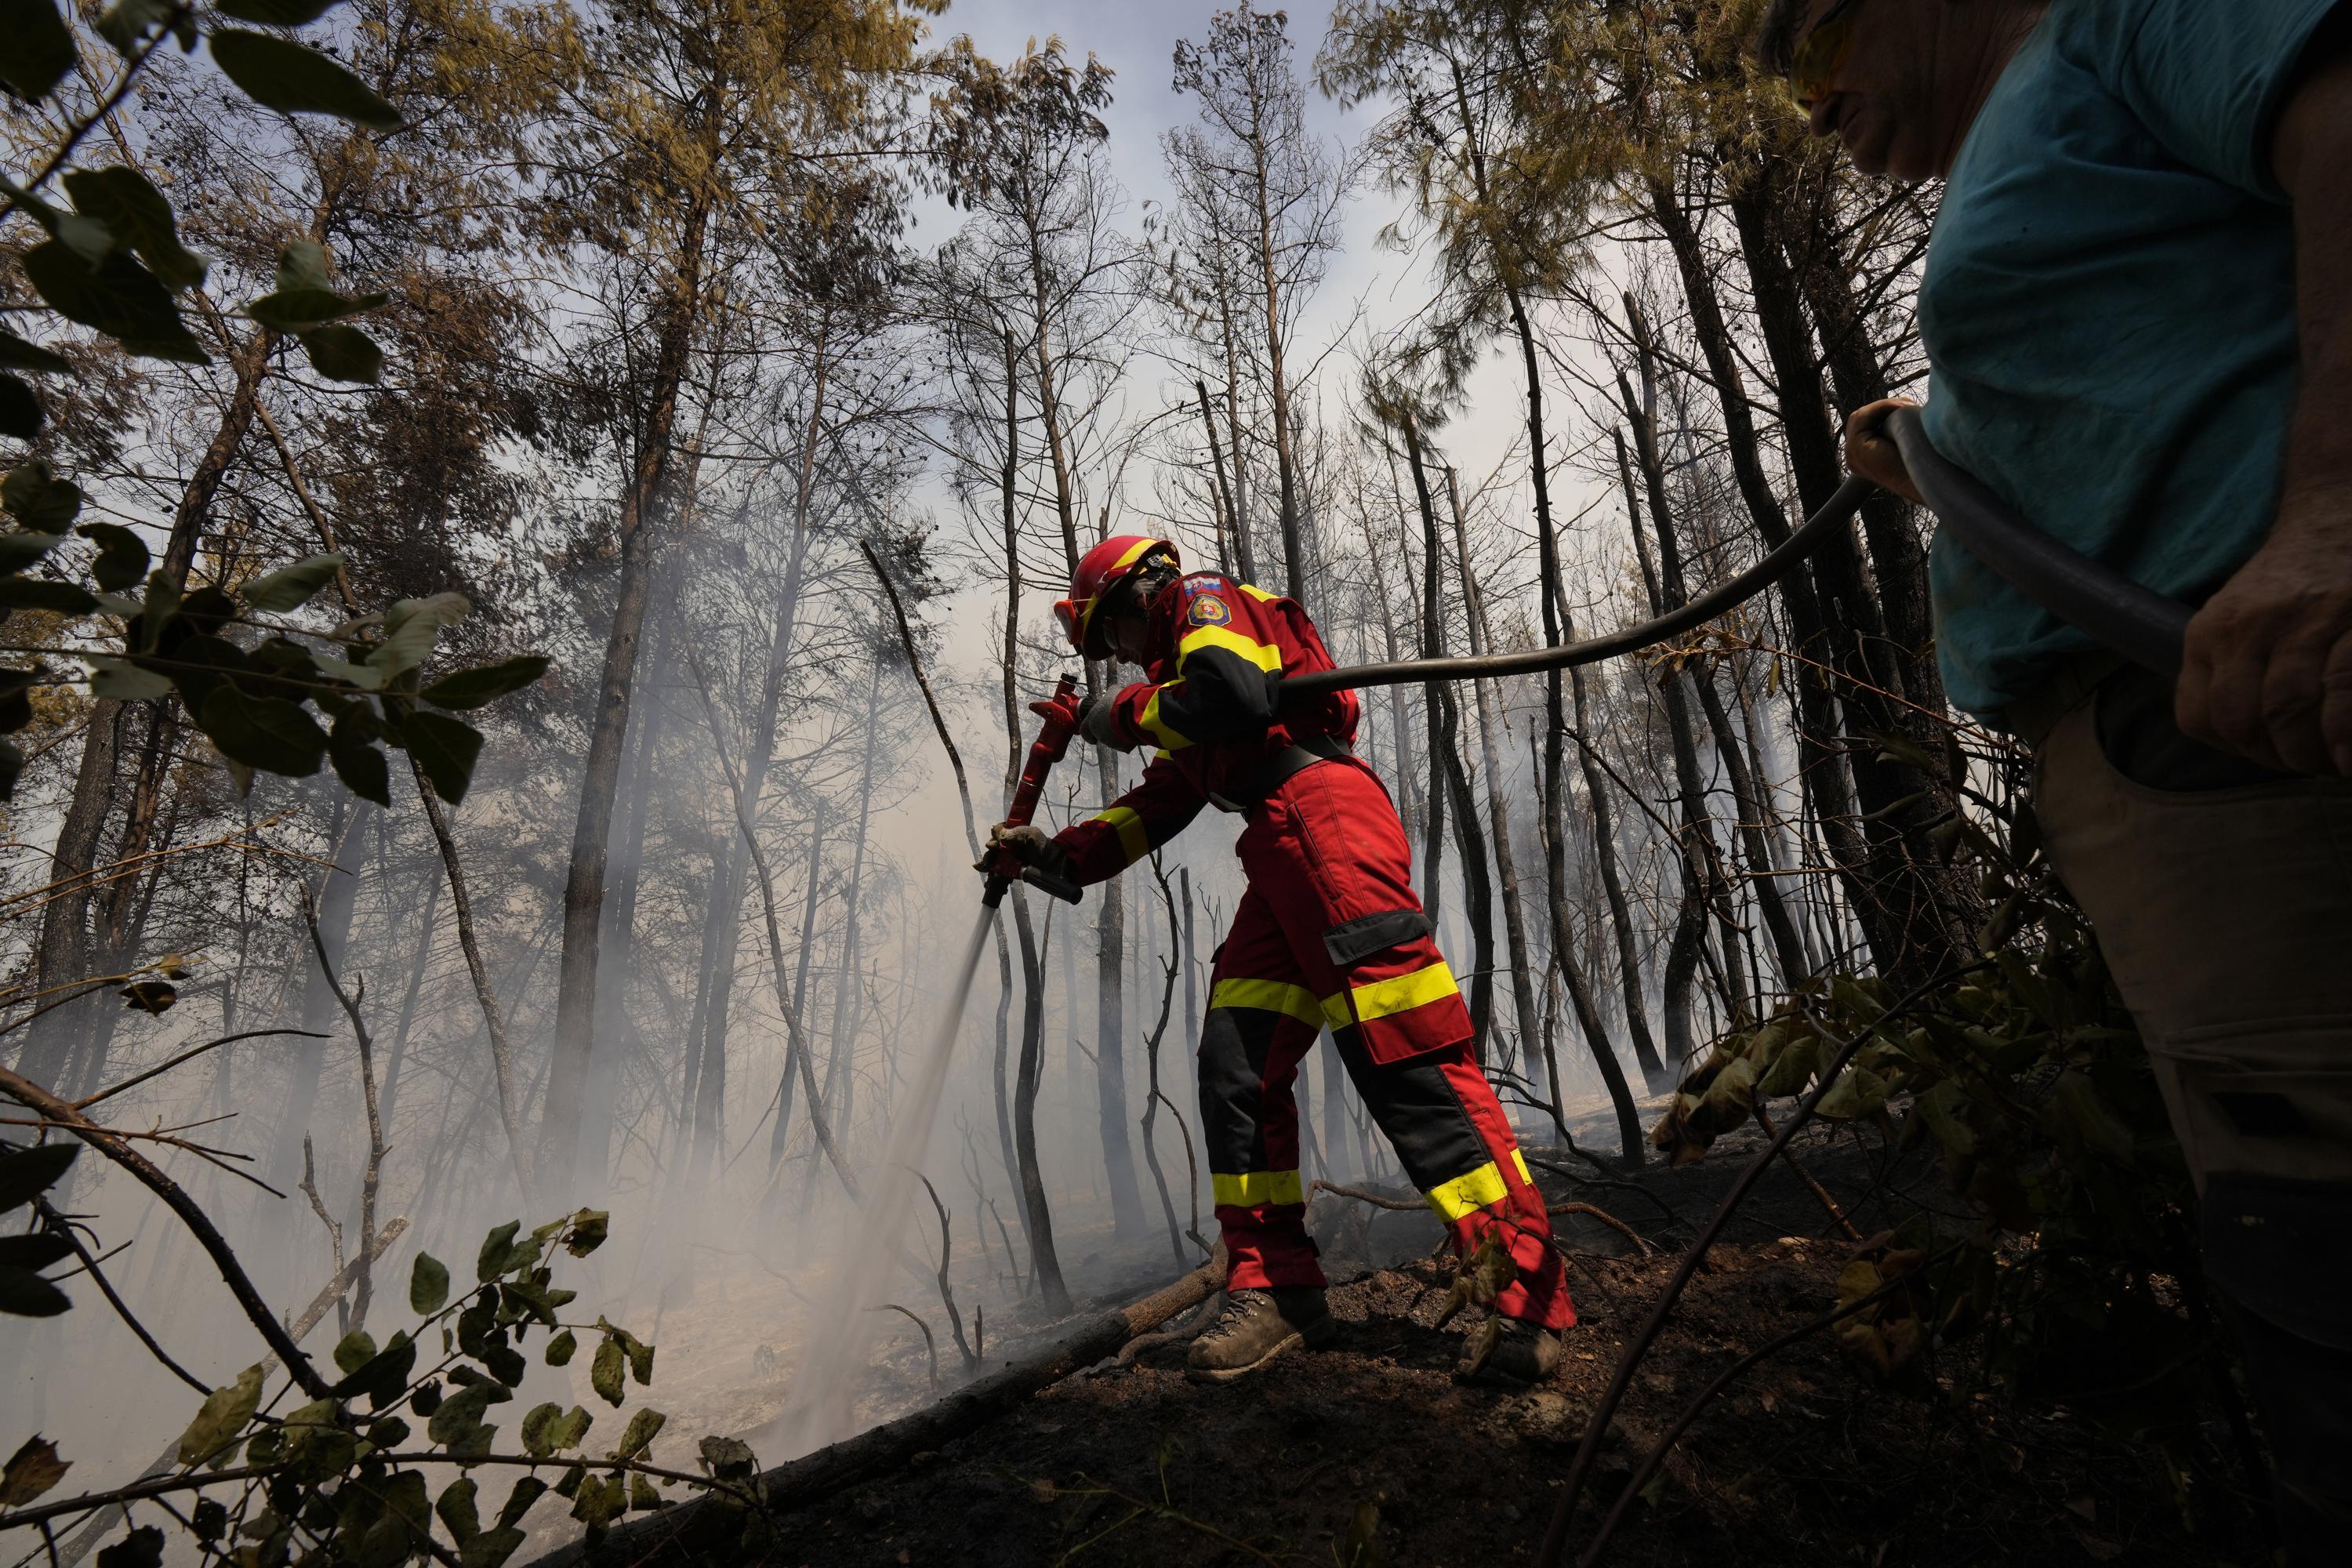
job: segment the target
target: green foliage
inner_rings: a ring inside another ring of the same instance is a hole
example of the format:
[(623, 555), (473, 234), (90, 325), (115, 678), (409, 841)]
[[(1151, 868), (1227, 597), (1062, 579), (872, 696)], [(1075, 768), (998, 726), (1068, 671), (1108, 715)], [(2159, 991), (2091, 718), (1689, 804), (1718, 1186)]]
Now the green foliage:
[(1678, 1163), (1701, 1157), (1716, 1137), (1748, 1121), (1759, 1102), (1809, 1091), (1844, 1041), (1864, 1041), (1820, 1100), (1821, 1116), (1874, 1126), (1901, 1151), (1930, 1149), (1950, 1190), (1968, 1200), (1974, 1222), (1955, 1236), (1951, 1218), (1927, 1213), (1855, 1254), (1839, 1284), (1843, 1305), (1900, 1280), (1903, 1286), (1840, 1326), (1849, 1355), (1881, 1380), (1921, 1386), (1937, 1352), (1969, 1342), (1986, 1380), (2014, 1398), (2064, 1399), (2075, 1411), (2129, 1433), (2152, 1432), (2184, 1420), (2181, 1380), (2214, 1364), (2194, 1245), (2193, 1194), (2142, 1043), (2105, 972), (2086, 921), (2042, 859), (2032, 818), (2021, 812), (1988, 821), (1950, 817), (1937, 830), (1948, 849), (1979, 871), (1990, 919), (1979, 936), (1982, 965), (1905, 1005), (1882, 979), (1845, 976), (1813, 984), (1758, 1026), (1724, 1038), (1683, 1085), (1651, 1139)]
[(301, 45), (276, 36), (229, 27), (211, 34), (209, 41), (214, 61), (252, 100), (282, 112), (324, 114), (379, 131), (396, 131), (404, 123), (399, 114), (348, 69)]
[[(300, 1542), (305, 1561), (347, 1568), (383, 1568), (451, 1554), (474, 1568), (498, 1568), (523, 1543), (522, 1516), (551, 1487), (534, 1474), (520, 1475), (487, 1525), (477, 1468), (497, 1449), (499, 1408), (511, 1401), (528, 1364), (516, 1349), (534, 1329), (572, 1338), (555, 1311), (575, 1295), (552, 1284), (551, 1264), (558, 1251), (582, 1257), (606, 1238), (607, 1215), (588, 1209), (526, 1232), (512, 1221), (486, 1235), (478, 1255), (478, 1289), (452, 1301), (446, 1268), (422, 1253), (412, 1265), (410, 1301), (420, 1320), (382, 1343), (360, 1329), (345, 1333), (331, 1353), (341, 1376), (330, 1396), (270, 1415), (261, 1364), (206, 1396), (179, 1444), (179, 1463), (221, 1472), (239, 1455), (258, 1475), (240, 1480), (234, 1501), (204, 1500), (187, 1516), (190, 1531), (215, 1555), (251, 1565), (287, 1563)], [(530, 1409), (517, 1429), (520, 1456), (562, 1468), (573, 1516), (599, 1531), (627, 1512), (667, 1506), (639, 1470), (667, 1419), (654, 1409), (636, 1410), (606, 1458), (591, 1459), (582, 1448), (593, 1421), (583, 1408), (549, 1404)], [(52, 1445), (33, 1439), (0, 1471), (0, 1509), (18, 1508), (54, 1488), (68, 1468)], [(594, 1327), (641, 1384), (651, 1374), (652, 1347), (599, 1318)], [(158, 1563), (164, 1538), (152, 1528), (135, 1531), (100, 1554), (100, 1562)], [(36, 1174), (0, 1163), (0, 1193), (33, 1193)], [(392, 1410), (405, 1405), (424, 1420), (423, 1450), (407, 1449), (414, 1429)], [(455, 1480), (437, 1471), (438, 1497), (429, 1491), (425, 1465), (457, 1468)], [(419, 1354), (427, 1342), (442, 1346), (438, 1357)], [(357, 1411), (363, 1394), (375, 1415)]]
[[(131, 529), (106, 521), (81, 526), (96, 554), (78, 566), (58, 553), (84, 502), (83, 491), (30, 456), (9, 468), (0, 497), (16, 531), (0, 535), (0, 620), (15, 610), (44, 611), (68, 620), (59, 654), (85, 668), (91, 695), (121, 701), (179, 701), (217, 750), (241, 791), (257, 772), (304, 778), (328, 763), (356, 795), (389, 805), (391, 769), (384, 750), (412, 749), (432, 788), (452, 804), (465, 795), (483, 740), (467, 722), (417, 708), (476, 709), (544, 675), (545, 662), (519, 659), (436, 675), (426, 698), (425, 670), (440, 632), (469, 611), (457, 595), (406, 601), (326, 631), (262, 620), (296, 612), (341, 574), (340, 556), (320, 554), (233, 585), (196, 586), (152, 568), (147, 543)], [(0, 180), (0, 194), (43, 232), (16, 262), (37, 305), (10, 324), (55, 319), (87, 328), (130, 354), (202, 365), (209, 357), (183, 309), (182, 296), (206, 278), (206, 261), (184, 245), (170, 199), (133, 165), (64, 166), (64, 152), (99, 144), (87, 120), (69, 124), (58, 158), (22, 160), (46, 171), (40, 189)], [(187, 51), (204, 38), (224, 75), (255, 102), (289, 113), (323, 113), (378, 132), (400, 128), (400, 114), (343, 66), (289, 37), (216, 25), (224, 17), (284, 28), (317, 21), (334, 0), (231, 0), (203, 16), (175, 0), (121, 0), (97, 19), (97, 32), (127, 63), (87, 61), (92, 79), (136, 76), (166, 33)], [(382, 373), (382, 349), (352, 319), (382, 306), (386, 296), (340, 289), (323, 247), (297, 237), (280, 250), (272, 289), (242, 308), (265, 331), (295, 337), (321, 377), (373, 384)], [(0, 85), (38, 104), (72, 71), (79, 45), (53, 0), (0, 0)], [(39, 378), (76, 376), (75, 361), (12, 330), (0, 338), (0, 437), (34, 443), (46, 422)], [(0, 800), (11, 795), (25, 760), (8, 736), (33, 722), (29, 690), (76, 680), (71, 662), (0, 670)]]
[[(70, 1309), (70, 1299), (37, 1271), (71, 1256), (72, 1247), (64, 1237), (47, 1232), (0, 1237), (0, 1315), (54, 1316)], [(0, 1142), (0, 1217), (27, 1205), (63, 1177), (79, 1151), (77, 1143), (58, 1142), (30, 1147)]]

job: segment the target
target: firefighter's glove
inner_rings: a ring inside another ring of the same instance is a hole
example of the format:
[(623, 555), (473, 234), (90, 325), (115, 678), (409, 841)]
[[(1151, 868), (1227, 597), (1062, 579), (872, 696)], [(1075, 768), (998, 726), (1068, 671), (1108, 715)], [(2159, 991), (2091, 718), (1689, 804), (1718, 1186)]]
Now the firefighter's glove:
[(973, 868), (984, 874), (996, 874), (1003, 869), (1003, 860), (1006, 856), (1022, 866), (1032, 866), (1049, 874), (1067, 879), (1068, 854), (1054, 837), (1033, 825), (1011, 826), (1001, 824), (992, 828), (986, 851)]
[(1081, 704), (1078, 724), (1078, 732), (1091, 743), (1124, 752), (1132, 750), (1136, 743), (1125, 736), (1118, 727), (1115, 693), (1099, 692), (1088, 695)]

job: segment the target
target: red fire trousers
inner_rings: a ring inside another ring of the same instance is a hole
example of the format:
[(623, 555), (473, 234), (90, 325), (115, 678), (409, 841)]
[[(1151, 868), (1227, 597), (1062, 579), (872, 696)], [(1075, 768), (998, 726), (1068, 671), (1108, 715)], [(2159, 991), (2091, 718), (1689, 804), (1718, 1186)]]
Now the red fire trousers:
[(1297, 773), (1255, 810), (1236, 848), (1250, 882), (1216, 962), (1200, 1053), (1201, 1107), (1218, 1218), (1229, 1255), (1228, 1288), (1321, 1285), (1325, 1280), (1305, 1227), (1295, 1082), (1299, 1063), (1328, 1024), (1352, 1081), (1408, 1173), (1465, 1254), (1498, 1226), (1518, 1273), (1495, 1303), (1500, 1313), (1559, 1330), (1576, 1321), (1544, 1208), (1500, 1105), (1473, 1055), (1470, 1016), (1412, 885), (1410, 847), (1385, 787), (1360, 761), (1323, 762)]

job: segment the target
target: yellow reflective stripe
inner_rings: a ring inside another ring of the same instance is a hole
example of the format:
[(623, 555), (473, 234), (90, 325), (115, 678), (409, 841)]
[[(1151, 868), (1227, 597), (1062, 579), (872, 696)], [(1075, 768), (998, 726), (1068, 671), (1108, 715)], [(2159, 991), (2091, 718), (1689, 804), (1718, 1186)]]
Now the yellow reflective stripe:
[(1255, 1207), (1283, 1205), (1298, 1205), (1304, 1202), (1304, 1189), (1299, 1170), (1272, 1172), (1254, 1172), (1236, 1174), (1213, 1173), (1213, 1201), (1216, 1206)]
[(1496, 1164), (1490, 1162), (1465, 1174), (1429, 1190), (1426, 1195), (1430, 1206), (1444, 1220), (1452, 1223), (1488, 1206), (1502, 1203), (1507, 1194), (1505, 1182)]
[(1244, 979), (1224, 979), (1213, 985), (1209, 1001), (1209, 1008), (1244, 1008), (1282, 1013), (1313, 1027), (1320, 1027), (1325, 1016), (1309, 990), (1279, 981)]
[(1408, 974), (1353, 986), (1351, 993), (1356, 1018), (1366, 1023), (1459, 994), (1459, 985), (1443, 959)]
[(1351, 1026), (1355, 1021), (1350, 1011), (1349, 994), (1344, 992), (1322, 1000), (1320, 1004), (1321, 1021), (1336, 1031)]
[(1237, 584), (1243, 593), (1260, 602), (1273, 602), (1279, 596), (1249, 584)]
[(1181, 677), (1153, 689), (1139, 719), (1139, 727), (1158, 740), (1165, 752), (1191, 746), (1193, 742), (1161, 720), (1160, 711), (1162, 694), (1183, 683)]
[(1282, 667), (1282, 657), (1278, 648), (1225, 626), (1196, 626), (1188, 631), (1179, 641), (1179, 670), (1192, 655), (1209, 647), (1224, 648), (1268, 673), (1278, 672)]
[(1110, 826), (1116, 830), (1129, 865), (1148, 855), (1150, 847), (1147, 829), (1139, 815), (1129, 807), (1112, 806), (1090, 820)]
[(1511, 1157), (1522, 1182), (1532, 1188), (1535, 1184), (1528, 1163), (1519, 1150), (1515, 1146), (1511, 1152)]

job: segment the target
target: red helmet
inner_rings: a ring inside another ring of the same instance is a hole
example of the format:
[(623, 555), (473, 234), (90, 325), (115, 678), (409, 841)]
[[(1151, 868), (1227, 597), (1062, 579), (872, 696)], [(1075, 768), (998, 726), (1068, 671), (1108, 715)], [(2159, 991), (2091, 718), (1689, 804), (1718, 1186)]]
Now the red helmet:
[(1171, 564), (1181, 565), (1175, 545), (1170, 541), (1148, 536), (1122, 535), (1108, 537), (1090, 549), (1081, 559), (1072, 580), (1069, 597), (1055, 604), (1055, 610), (1074, 648), (1090, 658), (1107, 658), (1110, 650), (1097, 634), (1094, 620), (1097, 606), (1150, 555), (1164, 552)]

